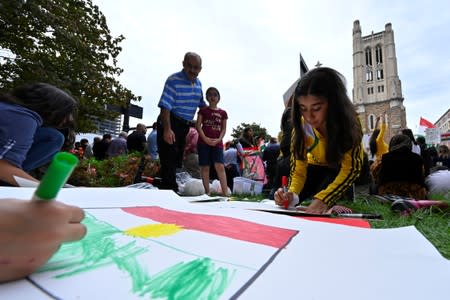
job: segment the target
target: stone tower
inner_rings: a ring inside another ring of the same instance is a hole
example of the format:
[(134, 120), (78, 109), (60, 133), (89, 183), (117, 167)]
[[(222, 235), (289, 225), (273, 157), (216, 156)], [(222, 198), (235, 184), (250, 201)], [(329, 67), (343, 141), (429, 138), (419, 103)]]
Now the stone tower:
[(375, 126), (376, 118), (383, 114), (387, 117), (387, 124), (385, 136), (385, 141), (388, 143), (391, 137), (399, 132), (401, 129), (406, 128), (406, 112), (403, 103), (404, 99), (402, 95), (401, 82), (398, 75), (396, 54), (395, 49), (394, 34), (391, 23), (385, 24), (385, 31), (375, 33), (372, 31), (371, 35), (362, 36), (359, 20), (353, 22), (353, 100), (365, 134), (370, 135)]

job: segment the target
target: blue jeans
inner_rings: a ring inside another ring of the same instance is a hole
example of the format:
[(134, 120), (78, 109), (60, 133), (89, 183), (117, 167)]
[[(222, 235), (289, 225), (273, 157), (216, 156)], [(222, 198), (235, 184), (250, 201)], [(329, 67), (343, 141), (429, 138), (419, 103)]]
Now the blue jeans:
[(27, 154), (25, 159), (22, 165), (22, 169), (27, 172), (44, 165), (52, 160), (53, 156), (60, 150), (64, 142), (64, 135), (55, 128), (47, 127), (39, 127), (36, 131), (34, 138), (33, 143)]

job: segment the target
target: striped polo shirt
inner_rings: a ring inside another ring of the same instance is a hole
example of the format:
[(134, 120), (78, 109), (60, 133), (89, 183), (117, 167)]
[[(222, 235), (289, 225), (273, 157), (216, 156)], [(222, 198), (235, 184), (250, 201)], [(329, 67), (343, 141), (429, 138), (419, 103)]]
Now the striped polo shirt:
[(197, 78), (194, 83), (190, 81), (184, 72), (181, 71), (170, 76), (166, 81), (162, 95), (158, 104), (158, 107), (167, 109), (173, 114), (182, 119), (189, 121), (193, 120), (198, 107), (207, 106), (203, 98), (202, 86), (200, 80)]

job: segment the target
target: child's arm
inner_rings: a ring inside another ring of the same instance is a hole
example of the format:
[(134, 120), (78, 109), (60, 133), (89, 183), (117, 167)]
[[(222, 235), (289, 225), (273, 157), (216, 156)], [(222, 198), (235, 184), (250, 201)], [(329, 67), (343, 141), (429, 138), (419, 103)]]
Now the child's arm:
[(220, 136), (218, 138), (219, 143), (223, 138), (225, 136), (227, 124), (227, 119), (223, 119), (222, 124)]
[(38, 182), (39, 181), (21, 169), (15, 166), (7, 161), (1, 158), (0, 163), (0, 180), (8, 183), (14, 186), (18, 186), (18, 183), (15, 181), (14, 176), (20, 177), (26, 179)]
[(199, 112), (197, 118), (196, 124), (196, 128), (200, 138), (206, 143), (207, 142), (207, 138), (202, 129), (203, 117), (199, 110)]
[[(378, 127), (378, 125), (380, 121), (380, 117), (377, 117), (376, 120), (374, 128), (375, 129), (379, 128)], [(381, 121), (382, 123), (382, 120)]]

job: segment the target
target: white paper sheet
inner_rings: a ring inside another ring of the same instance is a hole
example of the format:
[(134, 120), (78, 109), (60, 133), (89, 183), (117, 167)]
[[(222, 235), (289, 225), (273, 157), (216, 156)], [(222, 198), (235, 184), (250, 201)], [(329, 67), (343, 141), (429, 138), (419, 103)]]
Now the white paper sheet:
[(27, 179), (21, 177), (15, 176), (13, 176), (14, 180), (16, 181), (20, 188), (21, 187), (37, 187), (39, 183), (38, 182)]
[[(124, 188), (64, 188), (58, 193), (57, 200), (70, 205), (75, 205), (84, 208), (90, 208), (94, 207), (99, 208), (127, 207), (146, 206), (151, 205), (155, 201), (162, 203), (169, 201), (176, 201), (182, 203), (186, 203), (177, 194), (169, 190), (144, 189)], [(2, 187), (0, 190), (0, 198), (11, 197), (26, 200), (31, 199), (36, 188)]]
[(363, 231), (357, 228), (338, 226), (332, 226), (325, 230), (320, 226), (313, 231), (306, 229), (277, 258), (276, 263), (270, 265), (264, 273), (246, 291), (240, 299), (363, 299), (372, 300), (381, 299), (385, 300), (404, 299), (448, 299), (448, 279), (450, 275), (450, 262), (441, 257), (434, 248), (413, 226), (395, 229), (369, 230)]
[[(151, 274), (153, 268), (163, 270), (165, 262), (170, 263), (178, 259), (186, 261), (195, 254), (201, 257), (209, 257), (222, 266), (231, 261), (241, 268), (232, 284), (228, 285), (226, 291), (220, 295), (222, 299), (227, 299), (242, 287), (240, 299), (421, 299), (448, 299), (447, 283), (450, 276), (450, 263), (413, 227), (390, 229), (365, 229), (311, 221), (291, 217), (242, 209), (259, 203), (225, 202), (189, 203), (172, 192), (164, 191), (121, 188), (111, 189), (75, 188), (62, 190), (57, 198), (61, 201), (87, 208), (87, 212), (121, 230), (139, 225), (147, 224), (152, 221), (123, 214), (117, 209), (104, 208), (154, 206), (181, 213), (225, 217), (299, 231), (286, 246), (275, 257), (255, 280), (241, 286), (250, 275), (246, 274), (243, 267), (256, 268), (269, 257), (268, 246), (256, 245), (215, 234), (189, 230), (157, 239), (159, 247), (153, 247), (154, 251), (142, 256), (142, 261), (146, 261)], [(83, 298), (135, 299), (136, 295), (129, 286), (129, 277), (110, 265), (80, 275), (63, 278), (64, 284), (55, 284), (56, 279), (49, 278), (48, 273), (35, 274), (31, 278), (48, 287), (56, 286), (57, 292)], [(34, 288), (21, 288), (19, 293), (17, 284), (28, 285), (27, 280), (0, 285), (0, 299), (37, 299)], [(0, 197), (10, 197), (30, 199), (34, 189), (18, 188), (0, 188)], [(75, 288), (81, 284), (90, 292), (84, 296)], [(169, 251), (169, 246), (186, 251), (181, 255), (176, 251)], [(103, 283), (108, 289), (108, 293), (101, 292)], [(87, 287), (85, 282), (94, 285), (95, 291)], [(148, 245), (148, 241), (139, 241), (138, 245)]]

